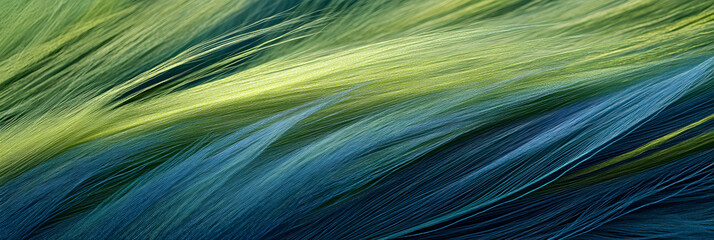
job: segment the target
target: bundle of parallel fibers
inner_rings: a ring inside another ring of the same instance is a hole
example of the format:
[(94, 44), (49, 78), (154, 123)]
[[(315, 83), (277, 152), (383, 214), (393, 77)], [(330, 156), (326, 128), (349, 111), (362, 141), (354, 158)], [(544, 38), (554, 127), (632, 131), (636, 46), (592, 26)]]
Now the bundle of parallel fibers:
[(714, 237), (714, 0), (135, 0), (1, 0), (0, 15), (0, 239), (625, 239), (702, 239)]

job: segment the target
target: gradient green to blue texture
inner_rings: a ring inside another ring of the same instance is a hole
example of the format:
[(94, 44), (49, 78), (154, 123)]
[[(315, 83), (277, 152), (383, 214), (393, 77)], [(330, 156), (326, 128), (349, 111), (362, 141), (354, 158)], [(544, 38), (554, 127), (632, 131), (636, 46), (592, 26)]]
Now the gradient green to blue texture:
[(0, 239), (714, 239), (714, 0), (97, 0), (0, 0)]

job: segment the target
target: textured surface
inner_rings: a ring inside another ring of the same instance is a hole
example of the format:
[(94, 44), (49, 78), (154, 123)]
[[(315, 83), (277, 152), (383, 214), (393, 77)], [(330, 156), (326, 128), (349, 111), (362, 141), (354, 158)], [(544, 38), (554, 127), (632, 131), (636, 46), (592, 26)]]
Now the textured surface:
[(0, 0), (0, 239), (551, 239), (705, 239), (714, 236), (714, 30), (714, 0), (173, 0)]

